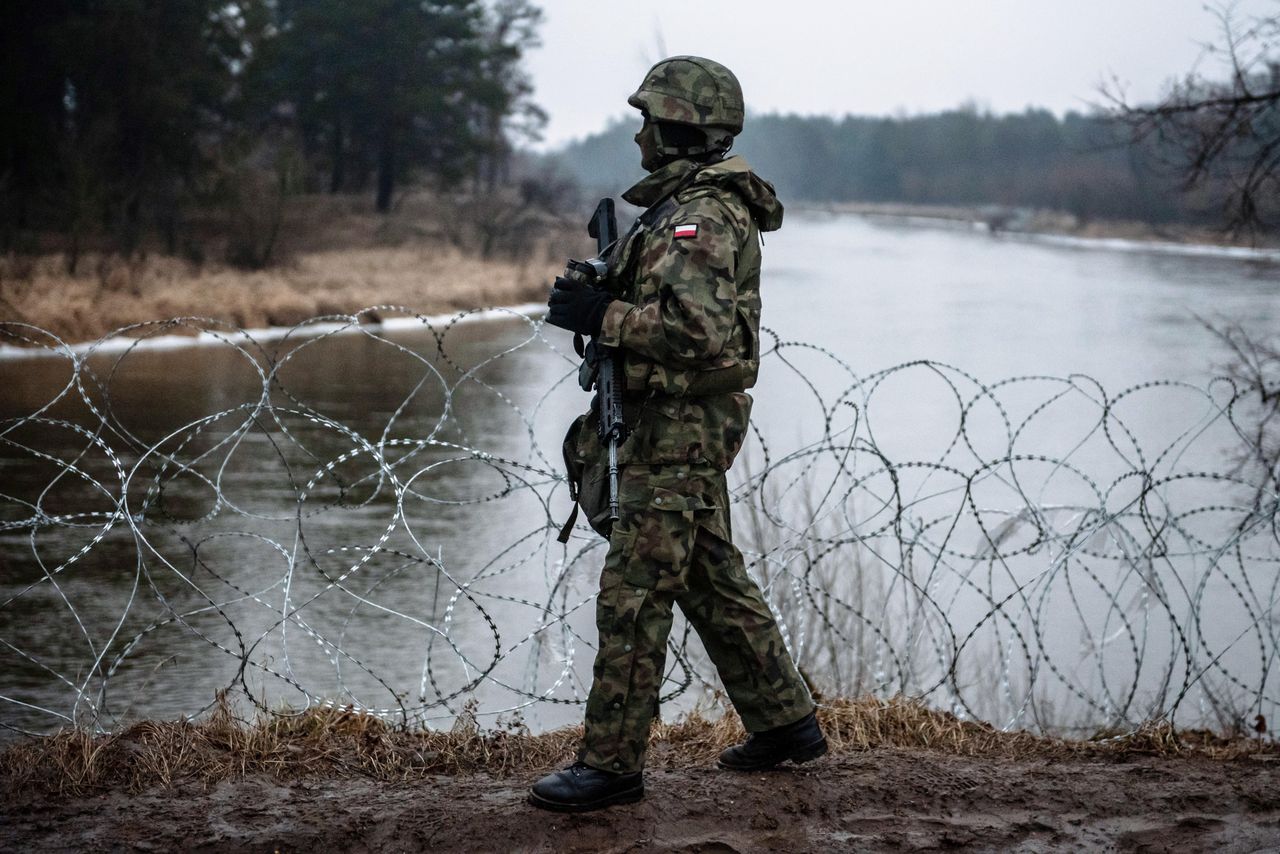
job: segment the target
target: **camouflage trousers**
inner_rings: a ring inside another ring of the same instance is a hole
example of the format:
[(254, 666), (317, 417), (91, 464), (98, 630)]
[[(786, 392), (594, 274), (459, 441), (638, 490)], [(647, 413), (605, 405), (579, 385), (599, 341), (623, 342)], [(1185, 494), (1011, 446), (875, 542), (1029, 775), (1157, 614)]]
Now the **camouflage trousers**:
[(601, 578), (596, 619), (600, 638), (586, 710), (584, 739), (578, 758), (593, 767), (613, 771), (636, 771), (643, 767), (650, 725), (657, 713), (667, 645), (676, 603), (697, 632), (748, 732), (789, 724), (815, 708), (758, 586), (748, 576), (741, 553), (731, 542), (726, 474), (708, 465), (628, 465), (620, 472), (620, 521), (614, 526)]

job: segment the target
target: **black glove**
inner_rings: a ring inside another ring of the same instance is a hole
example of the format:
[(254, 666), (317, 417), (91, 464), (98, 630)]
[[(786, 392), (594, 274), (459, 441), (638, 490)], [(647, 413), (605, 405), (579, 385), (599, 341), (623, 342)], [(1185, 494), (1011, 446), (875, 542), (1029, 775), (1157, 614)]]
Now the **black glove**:
[(614, 298), (607, 293), (575, 280), (557, 276), (548, 301), (550, 309), (546, 320), (550, 324), (572, 332), (593, 336), (598, 334), (608, 306)]

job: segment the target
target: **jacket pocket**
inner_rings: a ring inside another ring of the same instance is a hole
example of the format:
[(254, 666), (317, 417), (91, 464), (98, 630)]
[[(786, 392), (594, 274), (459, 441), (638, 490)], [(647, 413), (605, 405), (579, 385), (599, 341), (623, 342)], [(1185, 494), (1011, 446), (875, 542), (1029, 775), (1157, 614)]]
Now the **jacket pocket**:
[(721, 471), (728, 471), (746, 440), (753, 399), (744, 391), (700, 397), (656, 397), (646, 401), (634, 433), (623, 446), (626, 463), (637, 463), (673, 465), (709, 465)]

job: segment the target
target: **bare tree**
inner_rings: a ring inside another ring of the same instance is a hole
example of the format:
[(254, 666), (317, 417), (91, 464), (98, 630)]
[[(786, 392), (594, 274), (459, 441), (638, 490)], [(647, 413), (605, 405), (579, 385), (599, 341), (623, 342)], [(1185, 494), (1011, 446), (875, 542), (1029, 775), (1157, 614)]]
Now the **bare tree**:
[(1236, 455), (1236, 473), (1246, 473), (1255, 477), (1261, 474), (1259, 500), (1266, 495), (1274, 496), (1276, 482), (1280, 475), (1280, 337), (1260, 335), (1247, 330), (1237, 323), (1213, 322), (1202, 318), (1201, 323), (1227, 346), (1231, 354), (1225, 368), (1228, 377), (1235, 382), (1240, 397), (1233, 403), (1233, 417), (1242, 441)]
[(1165, 156), (1177, 171), (1185, 190), (1205, 190), (1213, 198), (1220, 199), (1226, 224), (1232, 231), (1254, 233), (1275, 227), (1280, 210), (1280, 0), (1273, 14), (1241, 18), (1232, 1), (1210, 8), (1220, 26), (1219, 42), (1205, 46), (1205, 58), (1219, 61), (1217, 74), (1207, 75), (1196, 69), (1171, 84), (1163, 98), (1154, 105), (1132, 105), (1115, 82), (1102, 90), (1116, 116), (1130, 128), (1135, 143), (1148, 144)]

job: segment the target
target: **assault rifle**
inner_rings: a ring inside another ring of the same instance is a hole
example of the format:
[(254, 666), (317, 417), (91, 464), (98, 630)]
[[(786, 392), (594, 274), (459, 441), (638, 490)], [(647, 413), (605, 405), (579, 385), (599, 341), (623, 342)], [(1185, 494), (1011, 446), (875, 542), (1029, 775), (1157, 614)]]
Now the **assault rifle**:
[[(621, 388), (618, 375), (618, 354), (616, 348), (606, 347), (594, 339), (583, 347), (581, 335), (575, 335), (575, 348), (583, 360), (579, 373), (579, 382), (584, 391), (597, 390), (593, 401), (598, 413), (598, 435), (608, 451), (609, 499), (609, 520), (616, 523), (620, 517), (618, 491), (618, 446), (626, 439), (627, 429), (623, 419)], [(604, 287), (609, 273), (605, 252), (618, 237), (613, 198), (604, 198), (599, 203), (588, 224), (588, 235), (597, 241), (597, 257), (585, 262), (570, 261), (569, 266), (584, 274), (595, 287)]]

